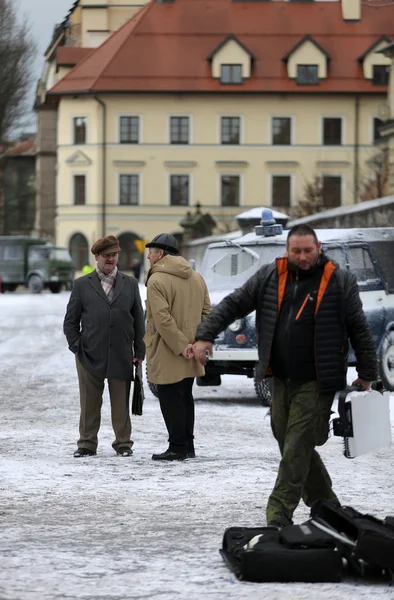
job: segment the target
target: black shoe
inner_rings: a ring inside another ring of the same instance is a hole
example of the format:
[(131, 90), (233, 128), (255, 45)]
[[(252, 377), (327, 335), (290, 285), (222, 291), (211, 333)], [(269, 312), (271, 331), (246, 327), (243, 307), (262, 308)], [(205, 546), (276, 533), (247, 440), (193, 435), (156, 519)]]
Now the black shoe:
[(160, 454), (153, 454), (152, 456), (152, 460), (173, 461), (182, 461), (188, 458), (190, 458), (189, 457), (188, 453), (179, 453), (168, 450)]
[(125, 447), (118, 447), (116, 451), (117, 454), (124, 457), (132, 456), (133, 452), (133, 450), (129, 447)]
[(96, 451), (91, 450), (86, 448), (79, 448), (74, 452), (73, 456), (76, 458), (91, 456), (92, 456), (96, 455)]

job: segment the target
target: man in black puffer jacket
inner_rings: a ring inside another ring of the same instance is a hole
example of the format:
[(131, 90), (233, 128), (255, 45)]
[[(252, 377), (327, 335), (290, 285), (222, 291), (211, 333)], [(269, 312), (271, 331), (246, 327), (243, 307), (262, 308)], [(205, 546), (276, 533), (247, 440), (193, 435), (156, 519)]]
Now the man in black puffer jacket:
[(196, 329), (195, 356), (205, 365), (205, 351), (212, 353), (212, 346), (216, 336), (235, 320), (244, 317), (255, 309), (259, 352), (258, 375), (262, 377), (273, 375), (271, 425), (282, 456), (276, 482), (267, 504), (267, 525), (281, 527), (292, 523), (292, 515), (302, 497), (309, 507), (317, 500), (328, 499), (339, 502), (332, 488), (331, 479), (315, 447), (324, 444), (328, 437), (330, 411), (335, 392), (346, 387), (347, 358), (350, 339), (356, 355), (358, 378), (353, 382), (366, 391), (377, 376), (376, 348), (363, 311), (355, 276), (339, 267), (325, 256), (314, 230), (305, 224), (290, 229), (287, 240), (287, 256), (276, 260), (274, 264), (265, 265), (241, 287), (225, 298)]

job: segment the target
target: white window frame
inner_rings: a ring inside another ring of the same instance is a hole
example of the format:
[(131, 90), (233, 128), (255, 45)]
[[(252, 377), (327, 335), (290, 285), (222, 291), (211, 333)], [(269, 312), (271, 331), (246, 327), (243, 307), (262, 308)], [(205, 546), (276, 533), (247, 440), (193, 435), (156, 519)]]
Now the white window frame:
[[(89, 118), (87, 114), (75, 114), (71, 116), (71, 121), (70, 125), (71, 133), (70, 137), (72, 146), (85, 146), (89, 144)], [(75, 138), (74, 133), (75, 133), (74, 126), (74, 120), (79, 118), (84, 119), (86, 119), (86, 136), (85, 143), (83, 144), (78, 144), (75, 142)]]
[[(121, 112), (123, 113), (118, 113), (117, 118), (117, 139), (118, 143), (121, 147), (136, 146), (143, 144), (143, 115), (139, 113), (125, 113)], [(139, 138), (138, 143), (121, 143), (121, 117), (137, 117), (139, 120)]]
[[(174, 171), (167, 173), (167, 204), (170, 208), (177, 209), (184, 209), (188, 207), (193, 206), (193, 197), (194, 199), (193, 190), (193, 174), (190, 172), (184, 172)], [(187, 205), (171, 205), (171, 176), (189, 176), (189, 196)]]
[(293, 207), (295, 202), (295, 178), (296, 174), (287, 172), (273, 172), (269, 174), (269, 182), (268, 197), (270, 200), (270, 206), (274, 206), (273, 201), (273, 177), (279, 177), (277, 176), (286, 177), (290, 177), (290, 207)]
[[(88, 204), (88, 173), (85, 171), (73, 171), (70, 175), (71, 179), (70, 188), (70, 193), (71, 205), (75, 207), (75, 208), (85, 206), (89, 205)], [(85, 178), (85, 200), (86, 200), (85, 204), (76, 204), (75, 201), (75, 195), (74, 178), (77, 176), (84, 176)]]
[[(186, 147), (191, 145), (194, 143), (193, 130), (193, 115), (188, 113), (176, 112), (174, 113), (167, 114), (167, 142), (169, 146), (174, 147)], [(179, 144), (171, 143), (171, 118), (186, 118), (186, 116), (189, 120), (189, 139), (188, 144)]]
[[(235, 148), (240, 146), (244, 144), (244, 114), (227, 113), (223, 113), (218, 115), (218, 145), (223, 148), (231, 147)], [(240, 118), (240, 139), (239, 144), (222, 144), (222, 118)]]
[[(344, 173), (334, 172), (321, 171), (318, 175), (321, 180), (324, 177), (340, 177), (341, 179), (341, 203), (338, 208), (345, 205), (344, 199), (345, 201), (346, 185), (346, 177)], [(328, 210), (332, 208), (337, 208), (335, 207), (327, 207), (326, 210)]]
[(227, 171), (218, 173), (217, 194), (218, 201), (218, 205), (220, 208), (227, 209), (237, 208), (237, 206), (225, 206), (221, 204), (222, 192), (222, 177), (229, 176), (238, 176), (240, 180), (240, 184), (239, 189), (240, 197), (239, 199), (240, 201), (238, 206), (240, 207), (244, 206), (244, 173)]
[[(295, 115), (283, 114), (270, 114), (270, 130), (269, 145), (274, 148), (288, 148), (295, 145)], [(281, 145), (273, 143), (273, 120), (276, 118), (289, 118), (291, 121), (291, 132), (290, 141), (291, 141), (290, 145)]]
[[(116, 194), (117, 201), (117, 206), (124, 208), (141, 206), (142, 194), (142, 180), (143, 176), (142, 172), (138, 171), (117, 171), (117, 196)], [(121, 176), (125, 176), (126, 175), (138, 175), (138, 200), (137, 204), (120, 204), (120, 180)]]
[[(320, 116), (320, 146), (323, 146), (325, 148), (339, 148), (345, 146), (347, 141), (347, 129), (346, 116), (338, 114), (325, 114)], [(341, 119), (341, 145), (324, 145), (324, 119)]]

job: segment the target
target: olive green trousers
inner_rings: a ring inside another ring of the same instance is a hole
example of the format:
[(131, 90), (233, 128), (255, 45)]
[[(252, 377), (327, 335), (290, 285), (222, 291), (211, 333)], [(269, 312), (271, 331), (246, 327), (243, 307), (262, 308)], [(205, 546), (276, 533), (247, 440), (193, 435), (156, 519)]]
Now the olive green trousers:
[(271, 413), (271, 428), (280, 448), (281, 458), (278, 473), (274, 488), (269, 498), (266, 511), (267, 523), (274, 522), (283, 526), (291, 524), (294, 511), (302, 498), (307, 506), (311, 506), (315, 501), (324, 499), (339, 502), (333, 490), (330, 477), (315, 447), (323, 445), (328, 440), (330, 412), (334, 395), (319, 395), (316, 381), (303, 382), (294, 380), (283, 380), (273, 377), (273, 383)]
[[(78, 448), (84, 448), (96, 451), (98, 443), (98, 436), (101, 420), (102, 399), (105, 380), (92, 374), (84, 367), (76, 355), (76, 364), (79, 383), (81, 413), (80, 411)], [(115, 434), (115, 439), (112, 445), (115, 450), (120, 447), (132, 447), (131, 432), (132, 430), (129, 401), (131, 382), (109, 378), (108, 385), (110, 398), (112, 426)]]

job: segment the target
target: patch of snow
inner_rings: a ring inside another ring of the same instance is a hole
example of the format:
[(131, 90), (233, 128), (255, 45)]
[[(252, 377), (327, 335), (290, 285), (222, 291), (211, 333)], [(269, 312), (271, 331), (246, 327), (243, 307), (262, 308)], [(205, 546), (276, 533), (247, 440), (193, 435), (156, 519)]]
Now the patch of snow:
[[(348, 580), (340, 584), (258, 584), (238, 582), (224, 564), (218, 552), (225, 528), (234, 525), (256, 526), (265, 524), (265, 505), (275, 480), (280, 454), (271, 432), (267, 409), (260, 407), (255, 398), (252, 380), (233, 376), (225, 377), (222, 386), (215, 388), (195, 387), (196, 409), (196, 459), (179, 463), (163, 464), (152, 461), (151, 454), (167, 449), (166, 432), (158, 402), (147, 389), (143, 417), (133, 417), (134, 456), (118, 457), (112, 449), (113, 434), (110, 422), (108, 394), (105, 390), (97, 457), (78, 459), (72, 457), (78, 435), (79, 403), (75, 363), (62, 332), (62, 323), (69, 294), (65, 292), (58, 295), (3, 294), (0, 298), (1, 423), (0, 432), (0, 600), (48, 600), (61, 599), (96, 600), (145, 599), (282, 600), (340, 600), (392, 598), (392, 590), (386, 586)], [(320, 451), (342, 502), (381, 517), (393, 512), (393, 453), (391, 448), (353, 460), (343, 458), (341, 438), (332, 437)], [(308, 509), (302, 503), (296, 511), (296, 522), (308, 518)], [(141, 284), (140, 289), (144, 300), (146, 288)]]

